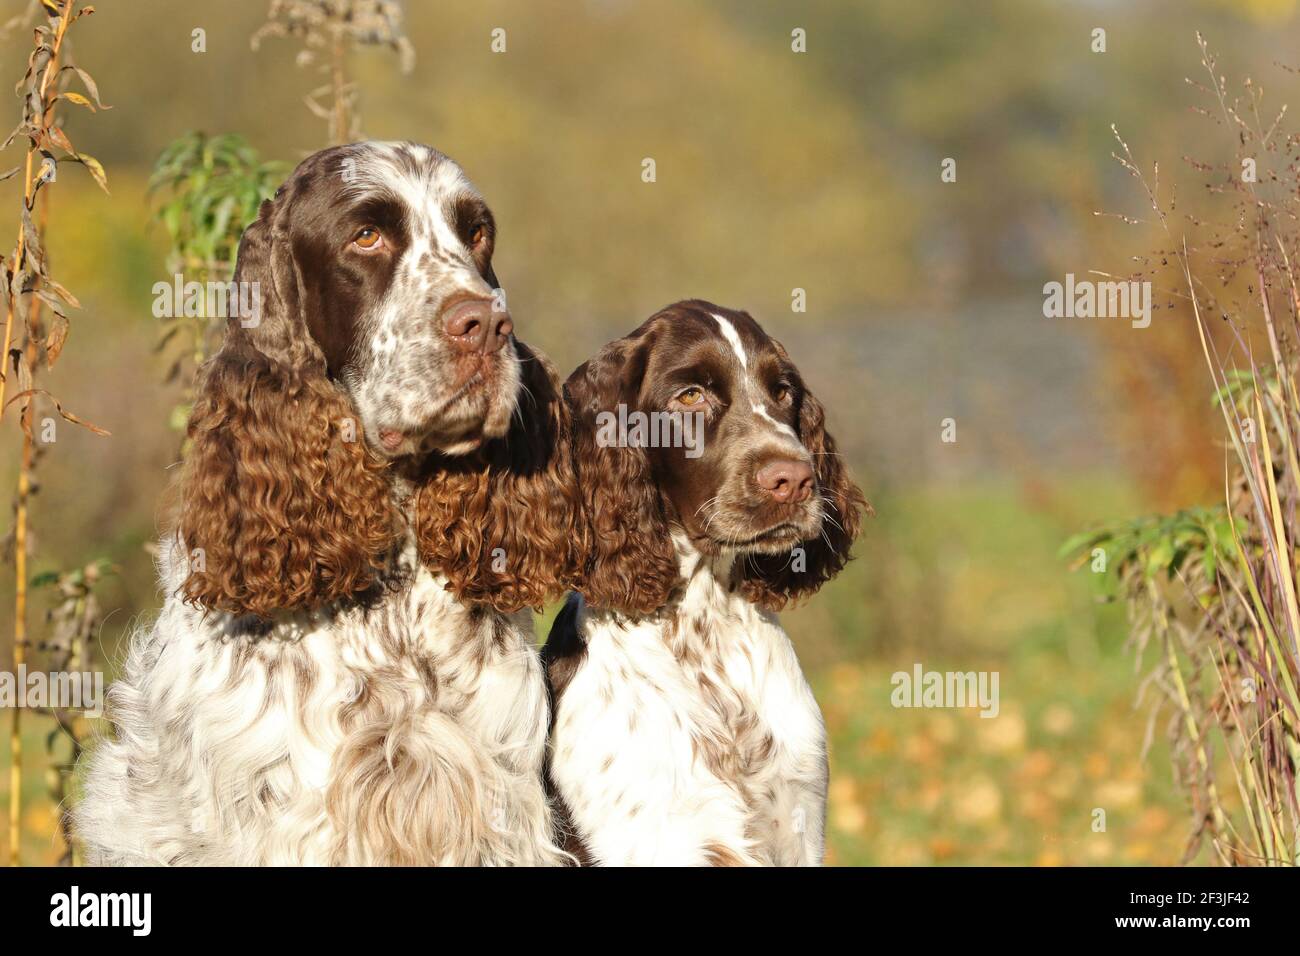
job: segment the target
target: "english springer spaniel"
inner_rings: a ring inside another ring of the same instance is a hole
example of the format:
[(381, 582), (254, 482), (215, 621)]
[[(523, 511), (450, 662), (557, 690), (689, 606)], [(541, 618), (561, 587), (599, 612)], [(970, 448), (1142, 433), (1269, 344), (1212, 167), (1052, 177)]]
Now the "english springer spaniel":
[(154, 627), (136, 634), (108, 705), (117, 733), (91, 752), (76, 828), (94, 864), (545, 864), (562, 862), (542, 778), (548, 715), (546, 690), (527, 609), (569, 586), (582, 548), (564, 402), (551, 364), (514, 338), (492, 266), (496, 230), (491, 212), (456, 162), (428, 147), (412, 144), (366, 143), (327, 149), (304, 160), (241, 238), (235, 282), (253, 283), (254, 315), (230, 318), (223, 347), (205, 367), (190, 422), (176, 533), (164, 538), (159, 566), (166, 602)]
[[(548, 776), (562, 804), (563, 834), (576, 857), (596, 864), (737, 865), (819, 865), (822, 859), (828, 757), (822, 716), (776, 614), (790, 599), (812, 594), (845, 565), (865, 504), (825, 428), (823, 407), (808, 390), (784, 349), (747, 314), (689, 300), (665, 309), (577, 369), (564, 386), (574, 419), (574, 451), (591, 547), (579, 587), (556, 620), (543, 654), (555, 705)], [(646, 428), (656, 414), (693, 418), (703, 429), (703, 447), (671, 447), (646, 436), (689, 435), (690, 427)]]

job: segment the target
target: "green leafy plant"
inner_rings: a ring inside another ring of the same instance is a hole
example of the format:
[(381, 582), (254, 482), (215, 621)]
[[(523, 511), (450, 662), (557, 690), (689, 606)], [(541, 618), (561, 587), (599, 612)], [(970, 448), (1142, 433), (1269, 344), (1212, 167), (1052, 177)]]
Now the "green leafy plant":
[[(171, 245), (167, 260), (168, 270), (189, 282), (228, 282), (233, 278), (239, 241), (245, 227), (256, 218), (261, 203), (272, 196), (288, 169), (285, 163), (262, 160), (256, 150), (237, 134), (208, 135), (193, 131), (168, 145), (155, 162), (147, 190), (155, 200), (154, 220), (166, 229)], [(172, 355), (165, 381), (188, 383), (184, 399), (172, 411), (171, 426), (183, 431), (193, 397), (188, 385), (216, 343), (224, 327), (224, 317), (204, 314), (188, 315), (183, 308), (164, 318), (157, 351)]]
[[(1193, 507), (1168, 515), (1155, 515), (1106, 524), (1071, 537), (1060, 548), (1060, 557), (1070, 560), (1072, 571), (1087, 566), (1104, 573), (1098, 577), (1107, 600), (1138, 586), (1155, 586), (1178, 579), (1187, 582), (1194, 578), (1213, 583), (1220, 563), (1235, 558), (1234, 522), (1223, 507)], [(1211, 598), (1212, 588), (1199, 592), (1205, 601)]]
[(244, 227), (255, 218), (262, 200), (271, 197), (286, 171), (286, 163), (262, 161), (256, 150), (237, 134), (210, 135), (193, 131), (172, 142), (157, 156), (148, 185), (148, 192), (159, 200), (153, 217), (165, 227), (172, 244), (168, 262), (169, 268), (210, 278), (228, 279), (232, 274), (238, 243)]

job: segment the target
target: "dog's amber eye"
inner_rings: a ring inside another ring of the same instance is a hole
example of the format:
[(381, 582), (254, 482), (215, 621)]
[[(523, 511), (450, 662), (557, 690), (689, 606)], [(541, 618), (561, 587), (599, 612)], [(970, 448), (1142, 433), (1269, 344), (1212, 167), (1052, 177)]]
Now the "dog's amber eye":
[(779, 383), (774, 390), (774, 395), (777, 402), (784, 404), (791, 396), (792, 392), (790, 386), (784, 383)]
[(690, 387), (677, 395), (676, 400), (681, 404), (691, 406), (698, 404), (704, 399), (704, 393), (699, 387)]
[(381, 242), (382, 237), (378, 231), (372, 227), (368, 226), (359, 231), (353, 241), (359, 247), (365, 249), (372, 249), (377, 247)]
[(486, 237), (486, 228), (481, 225), (475, 228), (470, 237), (469, 244), (472, 249), (480, 245)]

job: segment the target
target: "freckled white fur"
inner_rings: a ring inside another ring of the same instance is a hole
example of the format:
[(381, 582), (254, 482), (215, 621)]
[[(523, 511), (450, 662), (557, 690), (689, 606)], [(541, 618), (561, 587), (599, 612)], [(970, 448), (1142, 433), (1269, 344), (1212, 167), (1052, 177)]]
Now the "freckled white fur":
[[(383, 298), (365, 319), (369, 332), (359, 361), (365, 365), (364, 374), (353, 374), (353, 396), (363, 421), (370, 423), (382, 419), (388, 427), (415, 428), (426, 420), (440, 397), (431, 384), (439, 379), (423, 361), (436, 352), (442, 335), (436, 320), (441, 303), (458, 292), (489, 298), (495, 292), (478, 272), (468, 248), (453, 227), (454, 202), (461, 196), (480, 194), (456, 161), (424, 145), (412, 143), (371, 142), (345, 162), (345, 193), (352, 196), (386, 195), (395, 197), (405, 209), (409, 238)], [(503, 389), (516, 389), (521, 376), (516, 362), (510, 359), (501, 370)], [(441, 264), (437, 270), (429, 268), (431, 260)]]
[[(653, 617), (631, 620), (581, 606), (577, 624), (587, 652), (557, 702), (550, 772), (579, 835), (598, 863), (609, 865), (701, 865), (717, 862), (720, 849), (733, 860), (748, 864), (819, 865), (822, 860), (827, 771), (825, 731), (820, 711), (778, 618), (729, 590), (723, 566), (730, 566), (731, 556), (708, 561), (681, 540), (677, 542), (686, 583), (680, 602)], [(736, 780), (717, 773), (699, 753), (700, 740), (727, 745), (736, 735), (716, 703), (719, 696), (758, 720), (753, 736), (771, 735), (771, 754), (744, 767)], [(710, 636), (682, 635), (704, 659), (698, 670), (684, 664), (673, 651), (668, 621), (675, 612), (683, 623), (697, 621)], [(701, 686), (700, 673), (722, 694), (710, 694)]]
[[(288, 615), (263, 637), (231, 636), (231, 617), (189, 608), (173, 595), (186, 575), (185, 555), (174, 542), (166, 543), (160, 569), (169, 596), (155, 625), (133, 636), (123, 676), (110, 690), (109, 709), (117, 737), (98, 741), (89, 754), (84, 796), (76, 809), (76, 830), (93, 865), (306, 865), (404, 862), (470, 864), (553, 864), (565, 859), (552, 842), (551, 815), (541, 781), (548, 705), (528, 612), (504, 617), (490, 612), (475, 621), (422, 565), (410, 585), (389, 596), (367, 621), (355, 607), (335, 615)], [(346, 717), (364, 689), (363, 705)], [(300, 667), (310, 668), (311, 680), (300, 679)]]

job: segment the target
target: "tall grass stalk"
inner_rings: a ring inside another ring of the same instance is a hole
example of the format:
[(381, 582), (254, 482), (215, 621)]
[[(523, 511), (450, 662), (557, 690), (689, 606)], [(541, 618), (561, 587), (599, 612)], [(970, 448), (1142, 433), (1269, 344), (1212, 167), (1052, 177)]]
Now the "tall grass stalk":
[(1300, 798), (1296, 788), (1300, 761), (1300, 590), (1297, 586), (1297, 547), (1300, 543), (1300, 388), (1300, 300), (1294, 266), (1300, 259), (1300, 204), (1297, 200), (1300, 136), (1282, 131), (1285, 107), (1269, 123), (1261, 117), (1262, 90), (1248, 79), (1243, 97), (1231, 96), (1203, 37), (1197, 37), (1208, 85), (1188, 80), (1211, 99), (1201, 114), (1229, 133), (1235, 149), (1228, 162), (1191, 164), (1210, 176), (1210, 194), (1228, 199), (1233, 223), (1215, 228), (1212, 215), (1188, 215), (1183, 229), (1174, 224), (1175, 199), (1161, 194), (1158, 164), (1147, 177), (1116, 130), (1117, 160), (1139, 183), (1168, 245), (1154, 257), (1176, 269), (1177, 297), (1189, 308), (1224, 427), (1226, 462), (1223, 506), (1111, 525), (1076, 537), (1063, 548), (1080, 563), (1107, 564), (1129, 609), (1133, 641), (1140, 656), (1152, 644), (1158, 649), (1138, 697), (1154, 686), (1159, 692), (1147, 738), (1159, 713), (1167, 712), (1176, 775), (1190, 797), (1191, 822), (1187, 860), (1207, 845), (1215, 860), (1228, 865), (1295, 865), (1300, 862)]

